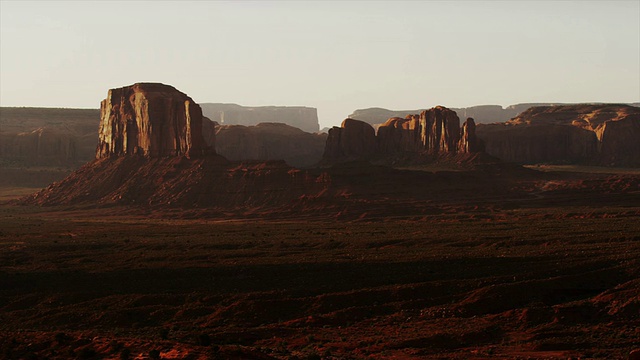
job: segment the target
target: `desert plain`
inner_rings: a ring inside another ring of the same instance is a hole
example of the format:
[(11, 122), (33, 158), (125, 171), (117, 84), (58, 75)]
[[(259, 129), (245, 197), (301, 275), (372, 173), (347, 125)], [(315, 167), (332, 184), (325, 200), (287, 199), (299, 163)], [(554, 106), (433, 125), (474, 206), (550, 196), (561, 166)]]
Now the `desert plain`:
[[(0, 213), (0, 346), (3, 358), (30, 359), (102, 358), (231, 359), (490, 359), (626, 358), (640, 344), (640, 194), (637, 190), (638, 171), (567, 167), (546, 167), (536, 182), (543, 190), (498, 197), (463, 191), (446, 201), (395, 204), (360, 217), (310, 211), (270, 217), (249, 212), (223, 216), (196, 216), (179, 208), (14, 205), (10, 200), (30, 191), (5, 188)], [(359, 215), (370, 205), (354, 200), (351, 209)]]

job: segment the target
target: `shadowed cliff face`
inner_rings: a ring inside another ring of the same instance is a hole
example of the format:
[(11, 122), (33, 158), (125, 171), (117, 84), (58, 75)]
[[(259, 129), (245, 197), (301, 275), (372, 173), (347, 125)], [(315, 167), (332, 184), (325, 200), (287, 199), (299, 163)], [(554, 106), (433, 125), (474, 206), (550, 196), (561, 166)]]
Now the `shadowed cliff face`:
[(569, 106), (549, 106), (533, 107), (503, 124), (482, 125), (478, 127), (478, 136), (485, 142), (487, 153), (505, 160), (523, 163), (553, 162), (560, 163), (578, 163), (611, 166), (640, 166), (640, 108), (624, 105), (573, 105)]
[(334, 127), (330, 129), (326, 143), (323, 159), (329, 161), (349, 161), (354, 160), (367, 159), (376, 153), (376, 138), (375, 131), (371, 125), (361, 121), (347, 118), (343, 121), (340, 127)]
[(157, 83), (139, 83), (121, 88), (109, 90), (107, 98), (102, 101), (99, 131), (99, 142), (95, 158), (101, 158), (113, 155), (126, 155), (137, 154), (153, 157), (175, 156), (184, 155), (191, 157), (202, 155), (205, 151), (206, 145), (202, 135), (202, 109), (190, 97), (170, 86)]
[(287, 164), (297, 167), (304, 167), (313, 166), (321, 160), (327, 135), (307, 133), (297, 128), (282, 123), (262, 123), (255, 126), (229, 125), (216, 126), (216, 152), (230, 160), (284, 160)]

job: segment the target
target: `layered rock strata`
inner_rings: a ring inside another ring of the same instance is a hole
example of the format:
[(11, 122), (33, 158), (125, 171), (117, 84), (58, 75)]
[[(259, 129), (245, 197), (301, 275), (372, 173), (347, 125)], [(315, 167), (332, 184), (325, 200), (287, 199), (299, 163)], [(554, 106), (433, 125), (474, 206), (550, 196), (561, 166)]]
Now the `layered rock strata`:
[(170, 86), (158, 83), (138, 83), (133, 85), (109, 90), (107, 98), (101, 102), (99, 133), (99, 142), (96, 153), (96, 159), (116, 155), (125, 155), (138, 154), (150, 157), (159, 157), (184, 155), (188, 157), (199, 156), (205, 153), (207, 149), (202, 133), (202, 125), (203, 117), (201, 108), (190, 97)]

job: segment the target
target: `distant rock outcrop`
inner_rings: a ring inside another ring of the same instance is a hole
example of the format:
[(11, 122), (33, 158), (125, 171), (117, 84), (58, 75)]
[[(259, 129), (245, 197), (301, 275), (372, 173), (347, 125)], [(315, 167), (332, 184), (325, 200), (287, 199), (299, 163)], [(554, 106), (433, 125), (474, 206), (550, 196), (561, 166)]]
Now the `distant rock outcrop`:
[[(462, 108), (449, 108), (455, 111), (460, 118), (473, 118), (477, 124), (482, 124), (502, 122), (508, 121), (529, 108), (539, 106), (549, 106), (568, 105), (570, 104), (548, 103), (522, 103), (504, 107), (497, 105), (481, 105)], [(382, 108), (368, 108), (355, 110), (349, 117), (355, 119), (367, 122), (375, 127), (380, 124), (384, 123), (387, 119), (395, 117), (403, 118), (408, 115), (417, 114), (425, 109), (409, 110), (390, 110)], [(640, 103), (628, 104), (637, 107)]]
[(330, 161), (343, 161), (367, 159), (373, 155), (376, 151), (376, 138), (375, 131), (372, 126), (362, 121), (352, 119), (348, 118), (343, 121), (340, 127), (334, 127), (330, 129), (327, 137), (323, 159)]
[(96, 142), (96, 123), (99, 117), (99, 110), (85, 109), (25, 108), (17, 108), (1, 107), (0, 112), (0, 165), (4, 170), (8, 167), (21, 168), (32, 167), (52, 167), (75, 168), (94, 158)]
[(408, 115), (404, 118), (392, 117), (379, 127), (377, 136), (378, 142), (378, 152), (382, 153), (411, 152), (420, 151), (423, 147), (420, 128), (420, 115)]
[(340, 128), (335, 127), (329, 131), (324, 157), (325, 162), (377, 159), (408, 153), (434, 155), (479, 152), (482, 148), (475, 134), (475, 124), (473, 119), (468, 119), (461, 130), (459, 118), (455, 112), (445, 107), (438, 106), (415, 115), (408, 115), (404, 118), (394, 117), (389, 119), (383, 124), (378, 127), (377, 137), (372, 126), (362, 121), (351, 119), (345, 120)]
[(405, 119), (391, 118), (378, 128), (378, 153), (385, 154), (404, 152), (421, 152), (425, 151), (432, 154), (445, 153), (456, 153), (460, 134), (460, 125), (458, 115), (453, 111), (440, 105), (431, 109), (423, 111), (418, 115), (407, 115)]
[(287, 164), (297, 167), (309, 167), (321, 161), (327, 136), (326, 134), (308, 133), (289, 125), (278, 123), (262, 123), (254, 126), (230, 125), (216, 126), (216, 152), (230, 160), (284, 160)]
[(572, 163), (614, 166), (640, 166), (640, 108), (626, 105), (574, 105), (533, 107), (503, 124), (482, 125), (478, 127), (478, 137), (484, 141), (487, 153), (505, 160), (521, 163), (538, 163), (542, 162), (561, 163)]
[(130, 86), (109, 90), (107, 98), (101, 104), (99, 134), (99, 141), (95, 158), (101, 158), (113, 155), (126, 155), (137, 154), (153, 157), (175, 156), (184, 155), (189, 157), (202, 155), (206, 151), (206, 147), (202, 132), (202, 109), (190, 97), (171, 86), (158, 83), (138, 83)]
[(79, 139), (68, 132), (60, 131), (54, 128), (43, 127), (27, 133), (9, 134), (0, 133), (0, 156), (2, 156), (3, 160), (10, 163), (14, 161), (21, 165), (40, 166), (44, 165), (61, 166), (68, 164), (72, 164), (78, 156)]
[(214, 121), (222, 125), (243, 125), (247, 126), (256, 125), (260, 123), (283, 123), (300, 129), (306, 132), (319, 132), (319, 126), (317, 112), (316, 108), (297, 106), (271, 106), (247, 107), (234, 104), (203, 103), (201, 105), (204, 115)]
[[(504, 108), (499, 105), (482, 105), (464, 108), (448, 108), (456, 113), (460, 118), (472, 118), (479, 123), (505, 122), (527, 108), (522, 109), (521, 105), (515, 105)], [(421, 112), (427, 109), (406, 110), (390, 110), (381, 108), (356, 109), (349, 117), (361, 120), (375, 126), (384, 123), (386, 119), (393, 118), (404, 118), (410, 115), (422, 113)]]
[(468, 118), (462, 126), (460, 133), (460, 138), (458, 146), (458, 152), (465, 153), (471, 153), (480, 152), (484, 151), (484, 146), (482, 142), (477, 138), (476, 133), (476, 126), (475, 122), (473, 118)]

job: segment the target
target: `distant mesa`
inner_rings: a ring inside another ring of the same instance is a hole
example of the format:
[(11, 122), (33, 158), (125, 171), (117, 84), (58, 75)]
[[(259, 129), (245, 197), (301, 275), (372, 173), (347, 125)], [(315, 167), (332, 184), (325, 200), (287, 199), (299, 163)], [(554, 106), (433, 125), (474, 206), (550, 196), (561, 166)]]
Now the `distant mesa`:
[(43, 108), (13, 107), (0, 107), (0, 166), (27, 167), (77, 167), (95, 158), (97, 128), (96, 123), (100, 112), (96, 109), (65, 109)]
[[(543, 106), (553, 106), (570, 105), (572, 104), (550, 103), (522, 103), (504, 107), (497, 105), (481, 105), (462, 108), (449, 108), (455, 111), (460, 118), (473, 118), (477, 124), (505, 122), (513, 118), (524, 111), (532, 107)], [(356, 110), (347, 117), (366, 122), (376, 127), (385, 122), (387, 119), (395, 117), (403, 118), (408, 115), (417, 114), (426, 109), (406, 110), (392, 110), (376, 107)], [(639, 107), (640, 103), (627, 104), (633, 106)], [(596, 103), (590, 105), (604, 105)]]
[(283, 160), (292, 167), (310, 167), (318, 163), (322, 158), (327, 134), (309, 133), (292, 126), (280, 123), (261, 123), (254, 126), (232, 125), (222, 125), (216, 126), (215, 142), (216, 152), (232, 161), (249, 160), (258, 160), (262, 161), (275, 160)]
[(340, 127), (334, 127), (329, 130), (328, 137), (326, 142), (323, 160), (328, 161), (345, 161), (367, 159), (374, 155), (376, 151), (376, 139), (375, 130), (368, 124), (361, 121), (348, 118), (343, 121)]
[[(464, 108), (448, 108), (453, 111), (461, 118), (474, 118), (475, 122), (482, 123), (503, 122), (508, 120), (515, 116), (520, 112), (526, 110), (525, 104), (520, 105), (516, 105), (505, 108), (499, 105), (482, 105)], [(419, 114), (426, 109), (404, 110), (392, 110), (381, 108), (369, 108), (356, 110), (348, 117), (364, 121), (376, 127), (384, 123), (387, 119), (394, 118), (404, 118), (409, 115)]]
[(306, 132), (314, 133), (319, 131), (317, 108), (298, 106), (271, 106), (247, 107), (235, 104), (207, 103), (201, 104), (204, 116), (222, 125), (240, 125), (249, 126), (256, 125), (260, 123), (283, 123), (300, 129)]
[(182, 155), (190, 157), (202, 155), (208, 150), (202, 134), (202, 127), (203, 117), (201, 108), (190, 97), (171, 86), (158, 83), (137, 83), (130, 86), (109, 90), (107, 98), (101, 101), (99, 133), (99, 141), (95, 158), (101, 158), (116, 155), (130, 155), (137, 154), (153, 157), (178, 156)]
[(440, 105), (431, 109), (423, 111), (419, 114), (407, 115), (403, 118), (395, 117), (390, 118), (378, 128), (377, 134), (372, 126), (366, 122), (349, 118), (343, 121), (341, 127), (330, 128), (323, 158), (324, 163), (342, 162), (347, 161), (392, 158), (399, 154), (424, 154), (433, 155), (482, 152), (483, 147), (475, 133), (475, 121), (470, 117), (460, 128), (460, 121), (456, 112)]
[(478, 125), (477, 136), (485, 142), (486, 152), (503, 160), (526, 164), (545, 163), (586, 164), (609, 166), (640, 166), (640, 108), (634, 106), (610, 104), (600, 104), (596, 105), (572, 105), (532, 107), (503, 124)]

